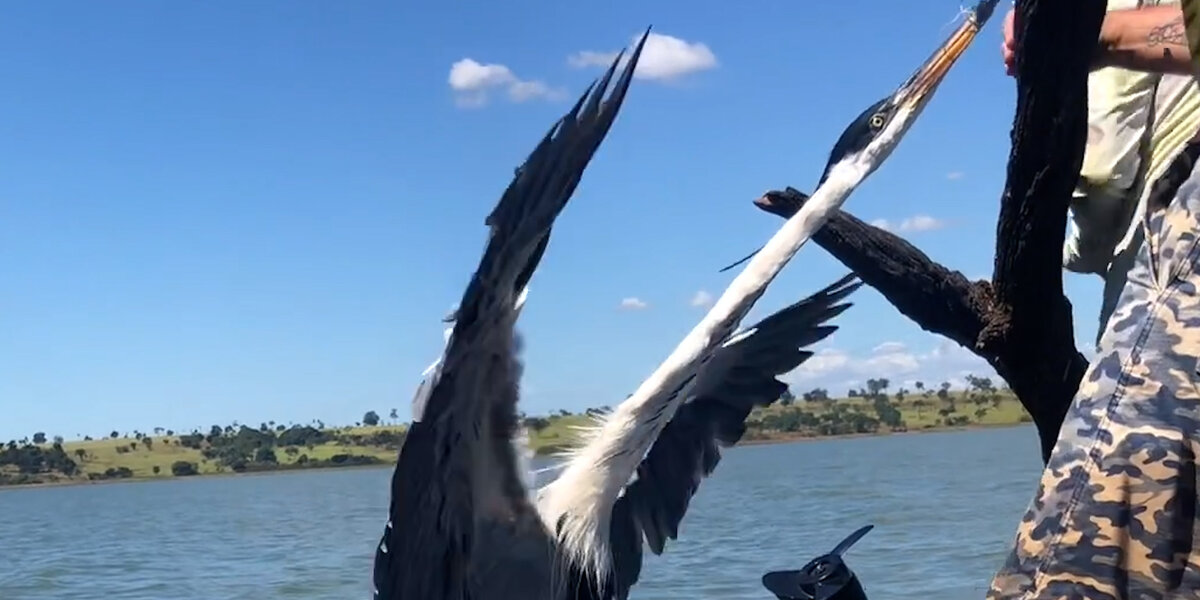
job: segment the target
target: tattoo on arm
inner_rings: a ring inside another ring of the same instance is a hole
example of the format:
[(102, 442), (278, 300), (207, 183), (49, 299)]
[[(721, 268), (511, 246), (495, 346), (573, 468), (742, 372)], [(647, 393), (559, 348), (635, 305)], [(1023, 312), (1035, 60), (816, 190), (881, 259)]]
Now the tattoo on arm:
[(1183, 17), (1179, 16), (1164, 24), (1151, 28), (1146, 35), (1146, 44), (1151, 47), (1162, 45), (1176, 45), (1187, 46), (1185, 27), (1184, 29)]

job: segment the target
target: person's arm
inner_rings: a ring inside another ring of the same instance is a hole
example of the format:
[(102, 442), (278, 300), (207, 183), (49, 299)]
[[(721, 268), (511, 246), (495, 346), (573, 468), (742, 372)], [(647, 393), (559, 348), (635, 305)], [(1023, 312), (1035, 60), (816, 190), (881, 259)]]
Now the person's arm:
[(1176, 74), (1193, 74), (1182, 12), (1180, 5), (1166, 5), (1111, 11), (1107, 13), (1103, 22), (1095, 68), (1113, 66), (1132, 70)]

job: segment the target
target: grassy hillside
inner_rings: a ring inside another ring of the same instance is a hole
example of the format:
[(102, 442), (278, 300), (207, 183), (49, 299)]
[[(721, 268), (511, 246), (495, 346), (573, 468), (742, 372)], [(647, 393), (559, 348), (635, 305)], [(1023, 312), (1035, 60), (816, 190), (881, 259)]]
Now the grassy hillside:
[[(139, 479), (296, 469), (393, 464), (405, 436), (406, 424), (331, 428), (304, 426), (263, 426), (256, 428), (232, 426), (182, 434), (120, 436), (72, 441), (35, 439), (10, 442), (0, 447), (0, 485)], [(884, 393), (886, 380), (871, 380), (870, 390), (859, 390), (851, 398), (827, 399), (823, 390), (815, 390), (798, 399), (788, 394), (770, 407), (754, 411), (748, 420), (744, 443), (765, 442), (847, 435), (863, 435), (972, 426), (1012, 425), (1031, 420), (1009, 392), (994, 390), (986, 379), (976, 379), (970, 392), (950, 392), (947, 385), (937, 391)], [(578, 437), (577, 428), (588, 425), (601, 410), (589, 409), (584, 415), (566, 413), (525, 419), (533, 449), (540, 454), (549, 454), (568, 446)]]

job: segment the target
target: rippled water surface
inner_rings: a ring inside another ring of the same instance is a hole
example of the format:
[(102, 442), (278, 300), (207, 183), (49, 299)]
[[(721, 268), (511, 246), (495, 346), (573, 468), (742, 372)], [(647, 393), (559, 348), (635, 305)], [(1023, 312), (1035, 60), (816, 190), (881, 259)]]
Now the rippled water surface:
[[(863, 523), (877, 525), (847, 556), (874, 600), (980, 599), (1005, 552), (1041, 471), (1033, 428), (1014, 428), (741, 447), (728, 451), (713, 478), (703, 483), (675, 541), (661, 558), (650, 555), (633, 598), (644, 600), (771, 599), (759, 581), (764, 570), (792, 568), (827, 550)], [(385, 519), (390, 469), (357, 469), (103, 485), (0, 491), (0, 600), (160, 600), (166, 598), (242, 599), (368, 599), (372, 553)]]

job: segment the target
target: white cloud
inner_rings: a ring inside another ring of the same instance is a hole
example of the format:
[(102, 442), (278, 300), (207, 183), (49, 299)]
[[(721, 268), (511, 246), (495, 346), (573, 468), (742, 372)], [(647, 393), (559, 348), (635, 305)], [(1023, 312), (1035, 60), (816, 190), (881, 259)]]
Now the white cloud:
[(690, 302), (691, 306), (696, 307), (706, 307), (711, 305), (714, 299), (713, 295), (704, 290), (700, 290), (695, 293)]
[[(719, 65), (716, 56), (706, 44), (699, 42), (690, 42), (672, 36), (651, 32), (648, 37), (634, 74), (635, 78), (650, 80), (671, 81), (691, 73), (712, 69)], [(609, 52), (585, 50), (570, 55), (567, 60), (569, 65), (576, 68), (598, 67), (607, 68), (616, 57), (617, 52)], [(638, 34), (633, 37), (634, 46), (642, 35)], [(627, 59), (633, 45), (622, 60), (622, 66)]]
[(636, 297), (626, 297), (620, 301), (620, 308), (624, 310), (642, 310), (648, 308), (649, 304), (642, 300)]
[(917, 215), (903, 219), (898, 223), (894, 223), (885, 219), (876, 219), (870, 222), (871, 225), (890, 231), (899, 232), (915, 232), (930, 231), (946, 227), (946, 222), (927, 215)]
[(965, 177), (965, 173), (958, 171), (954, 171), (947, 173), (946, 178), (949, 180), (957, 180), (961, 179)]
[(928, 231), (942, 228), (946, 225), (944, 221), (925, 215), (917, 215), (903, 220), (900, 224), (899, 231)]
[(906, 345), (900, 342), (885, 342), (872, 349), (872, 354), (887, 354), (900, 352), (904, 352), (906, 349)]
[(936, 388), (942, 381), (948, 381), (956, 388), (964, 387), (966, 374), (990, 377), (999, 382), (994, 370), (983, 360), (964, 348), (946, 339), (940, 339), (930, 351), (914, 352), (901, 342), (887, 342), (880, 344), (864, 355), (857, 355), (834, 348), (823, 348), (784, 379), (799, 393), (817, 387), (827, 388), (832, 396), (843, 396), (849, 388), (865, 387), (866, 380), (873, 378), (888, 378), (893, 388), (903, 386), (913, 390), (915, 381), (921, 381), (929, 388)]
[(493, 92), (503, 91), (510, 101), (518, 103), (536, 99), (556, 100), (566, 96), (563, 90), (552, 88), (544, 82), (537, 80), (523, 80), (516, 76), (507, 66), (500, 64), (482, 64), (470, 58), (464, 58), (454, 63), (449, 71), (448, 82), (455, 95), (455, 101), (458, 106), (464, 108), (477, 108), (486, 105), (490, 100)]

